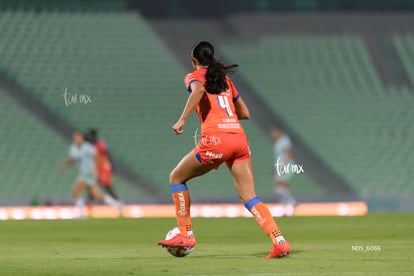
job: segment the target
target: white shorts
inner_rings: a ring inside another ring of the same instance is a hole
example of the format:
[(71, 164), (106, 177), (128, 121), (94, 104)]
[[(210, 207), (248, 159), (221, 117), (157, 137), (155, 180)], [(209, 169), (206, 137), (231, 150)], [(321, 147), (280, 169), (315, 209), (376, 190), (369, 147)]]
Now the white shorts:
[(97, 182), (97, 178), (91, 175), (92, 174), (80, 173), (78, 176), (77, 180), (80, 181), (85, 182), (88, 187), (95, 185)]

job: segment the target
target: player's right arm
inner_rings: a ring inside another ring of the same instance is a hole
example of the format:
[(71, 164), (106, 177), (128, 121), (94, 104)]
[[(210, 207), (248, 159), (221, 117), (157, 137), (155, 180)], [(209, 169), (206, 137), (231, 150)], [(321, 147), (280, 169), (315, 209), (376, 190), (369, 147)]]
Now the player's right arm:
[(187, 100), (187, 102), (182, 113), (182, 114), (176, 123), (172, 127), (174, 132), (178, 135), (183, 133), (183, 128), (186, 120), (199, 103), (201, 100), (204, 94), (204, 86), (198, 81), (193, 81), (195, 82), (191, 82), (190, 87), (191, 85), (191, 91), (192, 91)]
[(64, 162), (64, 163), (59, 166), (60, 171), (64, 171), (65, 169), (69, 167), (73, 164), (75, 160), (71, 158), (70, 158), (68, 159)]
[(59, 166), (59, 168), (62, 172), (63, 171), (67, 168), (71, 166), (75, 161), (75, 152), (74, 147), (72, 144), (71, 146), (68, 153), (69, 157), (64, 163)]

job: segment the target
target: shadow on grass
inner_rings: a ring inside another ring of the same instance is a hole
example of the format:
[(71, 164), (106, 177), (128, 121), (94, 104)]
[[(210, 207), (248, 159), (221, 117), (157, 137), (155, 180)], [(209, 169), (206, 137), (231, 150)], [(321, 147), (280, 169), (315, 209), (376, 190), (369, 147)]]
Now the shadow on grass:
[[(246, 258), (246, 259), (254, 257), (255, 258), (262, 258), (262, 257), (267, 255), (268, 253), (267, 251), (263, 251), (259, 253), (255, 253), (247, 252), (243, 255), (239, 254), (232, 255), (228, 254), (214, 254), (196, 255), (192, 255), (191, 258), (196, 259), (210, 258), (225, 259), (237, 259)], [(292, 250), (290, 254), (283, 258), (297, 257), (295, 256), (301, 255), (308, 251), (304, 250)], [(171, 256), (166, 256), (167, 259)]]

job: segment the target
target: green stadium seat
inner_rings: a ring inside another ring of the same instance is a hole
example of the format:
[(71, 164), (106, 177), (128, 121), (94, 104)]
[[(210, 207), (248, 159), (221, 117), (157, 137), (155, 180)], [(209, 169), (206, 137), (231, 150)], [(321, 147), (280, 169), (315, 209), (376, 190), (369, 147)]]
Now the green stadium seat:
[[(31, 4), (27, 0), (22, 7), (12, 1), (0, 2), (0, 26), (8, 26), (0, 29), (0, 49), (3, 57), (0, 61), (0, 69), (49, 108), (55, 116), (82, 130), (92, 127), (97, 127), (110, 146), (112, 154), (135, 171), (148, 179), (169, 197), (168, 175), (182, 156), (193, 148), (193, 135), (199, 124), (195, 118), (188, 121), (185, 132), (180, 138), (172, 135), (171, 126), (179, 114), (188, 95), (182, 82), (186, 72), (141, 16), (108, 1), (101, 11), (95, 12), (96, 2), (76, 1), (72, 4), (64, 3), (62, 8), (56, 3), (44, 10), (42, 4)], [(67, 185), (56, 191), (54, 187), (73, 181), (74, 174), (59, 179), (60, 175), (47, 176), (51, 169), (66, 156), (68, 144), (39, 122), (27, 121), (32, 127), (30, 133), (39, 129), (41, 134), (47, 130), (48, 135), (45, 139), (57, 140), (47, 163), (41, 167), (27, 167), (31, 170), (30, 177), (37, 177), (33, 186), (39, 196), (69, 197)], [(249, 121), (245, 125), (249, 135), (253, 154), (258, 194), (264, 196), (272, 193), (273, 181), (270, 171), (273, 163), (272, 146), (266, 135)], [(209, 199), (238, 201), (229, 172), (224, 168), (203, 178), (195, 180), (191, 188), (195, 201)], [(91, 95), (92, 103), (86, 105), (78, 103), (66, 106), (63, 95), (66, 88), (72, 93)], [(296, 189), (299, 194), (320, 196), (321, 192), (306, 176), (300, 176), (297, 181), (308, 184), (298, 185)], [(128, 188), (128, 184), (117, 178), (118, 186), (138, 200), (146, 195)], [(26, 185), (21, 179), (27, 175), (13, 175), (13, 184)], [(22, 161), (15, 160), (13, 164), (24, 167)], [(17, 108), (17, 113), (25, 114), (23, 108)], [(48, 182), (42, 186), (40, 180), (46, 178)], [(25, 192), (19, 192), (16, 196), (26, 196)], [(26, 115), (21, 120), (29, 120), (30, 115)], [(18, 146), (26, 140), (15, 141)]]
[[(412, 106), (414, 92), (405, 88), (384, 88), (374, 68), (362, 39), (357, 36), (345, 35), (343, 36), (318, 36), (306, 37), (296, 36), (264, 37), (258, 43), (230, 44), (223, 43), (219, 49), (227, 59), (237, 61), (241, 66), (240, 72), (265, 100), (320, 157), (327, 164), (347, 181), (361, 196), (380, 196), (384, 194), (398, 194), (414, 193), (414, 187), (409, 183), (414, 177), (414, 170), (406, 170), (413, 161), (412, 149), (414, 145), (412, 121), (414, 110)], [(409, 73), (413, 64), (412, 39), (396, 37), (395, 42)]]
[[(2, 167), (0, 171), (0, 176), (3, 181), (2, 192), (0, 195), (0, 201), (4, 201), (11, 202), (12, 200), (28, 204), (32, 198), (36, 198), (42, 202), (48, 199), (54, 199), (56, 204), (60, 199), (70, 203), (72, 185), (76, 178), (76, 169), (69, 170), (61, 174), (57, 169), (59, 164), (66, 160), (69, 145), (67, 141), (62, 138), (41, 121), (28, 112), (7, 95), (4, 91), (0, 90), (0, 116), (2, 119), (1, 129), (2, 137), (2, 143), (0, 143), (0, 153), (3, 158)], [(140, 198), (144, 199), (147, 195), (139, 189), (126, 182), (118, 177), (115, 177), (116, 189), (123, 198), (130, 199), (132, 195), (136, 200)]]

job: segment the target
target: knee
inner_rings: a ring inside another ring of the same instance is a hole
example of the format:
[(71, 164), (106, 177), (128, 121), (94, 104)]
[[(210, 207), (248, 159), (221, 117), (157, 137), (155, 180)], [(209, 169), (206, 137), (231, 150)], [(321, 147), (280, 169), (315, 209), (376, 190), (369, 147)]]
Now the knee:
[(103, 200), (104, 195), (98, 190), (93, 188), (91, 188), (90, 192), (92, 196), (93, 197), (98, 200)]
[(172, 170), (169, 176), (169, 183), (180, 183), (180, 182), (177, 176), (176, 170), (174, 170), (176, 169)]

